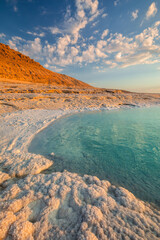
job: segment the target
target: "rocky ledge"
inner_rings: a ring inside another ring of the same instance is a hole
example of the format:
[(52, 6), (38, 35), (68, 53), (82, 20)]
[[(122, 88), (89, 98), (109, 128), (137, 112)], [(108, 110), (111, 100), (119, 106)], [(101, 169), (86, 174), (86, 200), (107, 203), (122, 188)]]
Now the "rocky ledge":
[(15, 184), (10, 185), (2, 192), (0, 199), (0, 217), (1, 221), (0, 226), (0, 239), (12, 239), (16, 240), (29, 239), (45, 240), (54, 239), (64, 239), (95, 240), (100, 239), (104, 240), (111, 239), (137, 239), (141, 240), (148, 239), (160, 239), (160, 213), (152, 209), (141, 201), (136, 199), (133, 194), (123, 188), (113, 186), (107, 181), (101, 181), (96, 177), (86, 175), (82, 177), (76, 174), (66, 172), (60, 173), (30, 175), (23, 179), (21, 179)]

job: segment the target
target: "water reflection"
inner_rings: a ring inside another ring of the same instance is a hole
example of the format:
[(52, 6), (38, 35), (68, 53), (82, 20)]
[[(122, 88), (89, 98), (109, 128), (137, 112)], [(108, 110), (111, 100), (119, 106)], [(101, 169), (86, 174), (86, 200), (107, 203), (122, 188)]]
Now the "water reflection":
[(65, 169), (72, 172), (76, 172), (80, 174), (86, 174), (95, 175), (101, 179), (108, 179), (114, 184), (122, 186), (133, 192), (136, 196), (144, 200), (152, 202), (160, 206), (160, 144), (160, 108), (156, 107), (146, 109), (126, 109), (107, 112), (107, 111), (91, 113), (76, 114), (58, 121), (41, 132), (34, 138), (29, 148), (29, 151), (51, 157), (50, 153), (54, 152), (54, 164), (49, 171), (62, 171)]

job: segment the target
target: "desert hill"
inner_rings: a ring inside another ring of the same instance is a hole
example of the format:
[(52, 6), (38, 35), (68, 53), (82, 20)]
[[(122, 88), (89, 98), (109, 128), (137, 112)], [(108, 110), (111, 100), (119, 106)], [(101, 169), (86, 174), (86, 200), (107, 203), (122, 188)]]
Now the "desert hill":
[(7, 45), (0, 43), (0, 78), (2, 79), (19, 80), (17, 81), (27, 82), (38, 83), (51, 84), (55, 86), (67, 87), (84, 88), (90, 88), (91, 86), (81, 81), (75, 79), (66, 75), (53, 72), (45, 68), (37, 62), (27, 56), (24, 55), (19, 52), (12, 49)]

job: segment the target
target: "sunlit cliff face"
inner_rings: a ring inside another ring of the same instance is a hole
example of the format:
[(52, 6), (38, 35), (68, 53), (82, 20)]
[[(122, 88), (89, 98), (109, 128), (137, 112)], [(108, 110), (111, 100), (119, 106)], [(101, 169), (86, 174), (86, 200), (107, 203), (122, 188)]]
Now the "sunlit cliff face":
[(3, 79), (18, 80), (24, 82), (40, 83), (51, 84), (55, 86), (64, 87), (74, 87), (81, 88), (85, 87), (86, 88), (90, 87), (89, 85), (75, 79), (66, 75), (55, 73), (46, 69), (37, 62), (24, 55), (17, 51), (10, 49), (8, 45), (0, 44), (0, 77)]

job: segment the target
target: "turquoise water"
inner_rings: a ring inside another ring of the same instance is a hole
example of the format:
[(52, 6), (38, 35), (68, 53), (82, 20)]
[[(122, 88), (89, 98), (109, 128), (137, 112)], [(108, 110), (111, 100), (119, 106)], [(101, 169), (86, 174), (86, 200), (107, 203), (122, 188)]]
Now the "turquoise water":
[[(54, 160), (54, 165), (47, 171), (62, 171), (65, 169), (71, 172), (75, 172), (82, 175), (85, 174), (95, 175), (99, 178), (108, 180), (115, 185), (122, 186), (129, 190), (140, 199), (151, 202), (160, 207), (160, 107), (152, 107), (150, 108), (144, 108), (124, 109), (108, 111), (92, 112), (80, 113), (58, 120), (44, 130), (37, 134), (31, 143), (29, 151), (34, 153), (43, 155)], [(54, 151), (55, 155), (51, 156)]]

